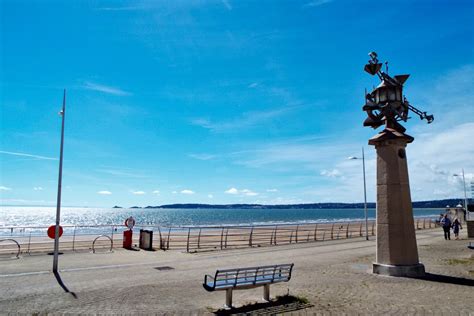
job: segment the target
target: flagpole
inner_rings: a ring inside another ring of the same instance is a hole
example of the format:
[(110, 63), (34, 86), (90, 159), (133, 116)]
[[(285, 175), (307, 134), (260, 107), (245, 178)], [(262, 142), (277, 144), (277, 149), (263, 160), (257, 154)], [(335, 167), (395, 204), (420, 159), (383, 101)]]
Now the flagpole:
[(60, 149), (59, 171), (58, 184), (57, 204), (56, 215), (56, 221), (55, 232), (54, 247), (53, 268), (53, 272), (57, 274), (58, 268), (59, 242), (59, 232), (60, 216), (61, 200), (62, 178), (63, 151), (64, 137), (65, 116), (66, 96), (66, 90), (64, 89), (62, 110), (61, 110), (60, 114), (62, 117), (61, 140)]

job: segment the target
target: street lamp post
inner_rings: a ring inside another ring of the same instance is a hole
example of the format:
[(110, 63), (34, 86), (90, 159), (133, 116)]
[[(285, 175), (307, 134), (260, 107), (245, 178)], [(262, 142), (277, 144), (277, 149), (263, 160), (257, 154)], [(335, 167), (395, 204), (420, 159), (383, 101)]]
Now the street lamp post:
[(352, 156), (347, 159), (353, 160), (362, 159), (363, 171), (364, 194), (364, 204), (365, 224), (365, 232), (366, 240), (369, 240), (368, 231), (368, 215), (367, 204), (366, 185), (366, 179), (365, 164), (365, 160), (364, 149), (362, 146), (362, 158)]
[(453, 174), (453, 176), (462, 176), (463, 181), (464, 197), (464, 207), (467, 213), (467, 203), (468, 205), (467, 198), (466, 187), (465, 178), (464, 169), (462, 169), (462, 174)]

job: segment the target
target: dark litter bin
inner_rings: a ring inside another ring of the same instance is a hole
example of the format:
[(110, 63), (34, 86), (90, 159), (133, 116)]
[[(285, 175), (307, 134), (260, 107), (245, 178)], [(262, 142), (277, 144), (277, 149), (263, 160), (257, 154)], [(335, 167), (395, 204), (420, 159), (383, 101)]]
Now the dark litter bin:
[(153, 250), (152, 245), (153, 235), (153, 231), (149, 230), (140, 229), (139, 246), (140, 249), (149, 250)]

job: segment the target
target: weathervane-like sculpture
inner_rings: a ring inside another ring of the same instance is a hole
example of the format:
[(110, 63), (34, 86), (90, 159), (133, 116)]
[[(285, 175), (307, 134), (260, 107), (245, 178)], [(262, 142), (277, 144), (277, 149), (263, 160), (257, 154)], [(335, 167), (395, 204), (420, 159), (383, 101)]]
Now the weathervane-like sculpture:
[(377, 154), (377, 231), (376, 261), (373, 265), (373, 273), (394, 276), (407, 276), (412, 277), (423, 276), (425, 272), (424, 266), (419, 261), (414, 224), (413, 214), (405, 149), (408, 143), (413, 142), (414, 138), (404, 133), (406, 129), (398, 122), (408, 120), (410, 111), (431, 123), (434, 119), (433, 115), (429, 115), (412, 106), (403, 94), (403, 85), (410, 75), (397, 75), (393, 77), (388, 75), (388, 62), (384, 72), (375, 52), (368, 53), (371, 58), (365, 66), (364, 70), (372, 75), (377, 75), (382, 82), (370, 93), (365, 93), (366, 102), (362, 109), (367, 112), (368, 116), (363, 125), (375, 128), (385, 125), (384, 129), (369, 140), (369, 144), (375, 146)]

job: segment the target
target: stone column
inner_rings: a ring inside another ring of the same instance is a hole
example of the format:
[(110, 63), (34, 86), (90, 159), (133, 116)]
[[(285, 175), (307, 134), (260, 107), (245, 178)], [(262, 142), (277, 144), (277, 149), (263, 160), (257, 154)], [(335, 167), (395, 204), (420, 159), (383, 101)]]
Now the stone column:
[(369, 144), (375, 146), (377, 154), (377, 214), (376, 261), (373, 265), (373, 273), (394, 276), (416, 277), (425, 275), (424, 266), (419, 263), (411, 199), (406, 154), (405, 150), (407, 143), (411, 143), (414, 139), (410, 136), (390, 128), (386, 129), (369, 140)]

